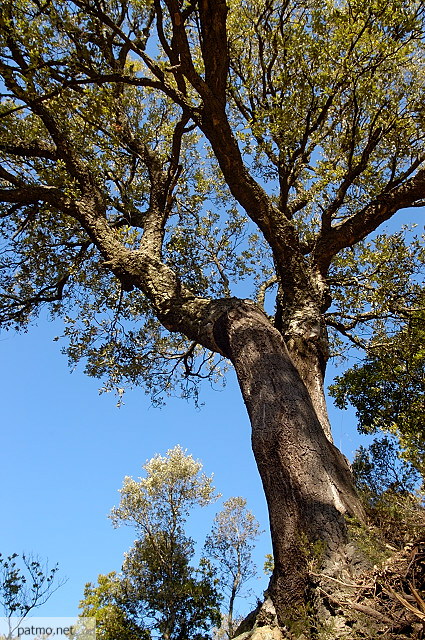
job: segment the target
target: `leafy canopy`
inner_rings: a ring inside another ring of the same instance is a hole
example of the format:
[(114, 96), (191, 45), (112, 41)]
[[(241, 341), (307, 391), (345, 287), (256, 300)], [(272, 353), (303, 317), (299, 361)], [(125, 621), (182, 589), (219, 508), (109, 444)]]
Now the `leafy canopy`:
[[(365, 290), (347, 276), (351, 262), (365, 259), (359, 280), (378, 265), (382, 269), (375, 297), (394, 273), (384, 257), (391, 240), (382, 240), (379, 255), (360, 246), (357, 254), (337, 254), (356, 244), (399, 209), (423, 204), (424, 122), (423, 3), (418, 0), (292, 1), (250, 0), (209, 3), (144, 0), (77, 0), (72, 3), (4, 0), (0, 18), (0, 73), (2, 78), (0, 118), (1, 285), (0, 320), (5, 327), (25, 327), (43, 305), (64, 318), (70, 361), (85, 359), (87, 373), (107, 379), (106, 388), (142, 383), (157, 401), (179, 383), (183, 394), (194, 394), (199, 378), (219, 376), (217, 359), (205, 347), (209, 340), (198, 335), (199, 319), (187, 301), (197, 295), (200, 301), (249, 295), (271, 308), (279, 285), (280, 325), (288, 335), (297, 329), (291, 319), (314, 292), (321, 310), (329, 305), (331, 293), (338, 303), (327, 319), (334, 330), (345, 336), (370, 318), (360, 311)], [(169, 291), (182, 292), (185, 314), (172, 313), (177, 297)], [(352, 305), (359, 320), (347, 318), (346, 309)], [(138, 277), (130, 265), (142, 260)]]
[(136, 543), (126, 556), (123, 566), (123, 573), (126, 589), (138, 603), (138, 619), (144, 619), (146, 625), (159, 631), (163, 638), (179, 639), (184, 638), (194, 639), (208, 637), (211, 629), (219, 624), (220, 616), (221, 589), (214, 570), (206, 559), (202, 557), (197, 568), (192, 567), (194, 552), (193, 541), (180, 533), (172, 538), (168, 534), (156, 535), (155, 539), (146, 537)]
[[(425, 315), (423, 309), (424, 293), (421, 289), (411, 306), (403, 310), (403, 321), (393, 334), (381, 330), (377, 331), (369, 345), (364, 363), (355, 365), (337, 378), (330, 390), (338, 407), (345, 408), (349, 402), (355, 407), (360, 432), (365, 433), (384, 432), (395, 436), (401, 448), (403, 458), (415, 467), (424, 478), (425, 468), (425, 427), (424, 423), (425, 407), (425, 351), (424, 347), (425, 331)], [(390, 460), (392, 456), (391, 441), (384, 438), (383, 443), (387, 442)], [(371, 451), (373, 457), (381, 460), (382, 454), (376, 455)]]
[(154, 538), (139, 539), (126, 556), (121, 573), (99, 575), (97, 585), (90, 583), (85, 585), (84, 598), (80, 603), (81, 615), (96, 617), (96, 632), (102, 640), (114, 640), (118, 637), (129, 640), (146, 639), (153, 637), (194, 640), (209, 637), (209, 630), (220, 621), (219, 607), (221, 600), (211, 567), (203, 559), (197, 569), (190, 565), (194, 547), (181, 535), (178, 540), (159, 535)]
[(96, 621), (96, 632), (102, 640), (115, 640), (119, 637), (125, 640), (141, 640), (150, 638), (150, 633), (133, 619), (134, 611), (134, 603), (125, 592), (122, 581), (114, 571), (106, 575), (99, 575), (97, 586), (87, 582), (84, 589), (84, 598), (79, 605), (82, 617), (94, 617)]

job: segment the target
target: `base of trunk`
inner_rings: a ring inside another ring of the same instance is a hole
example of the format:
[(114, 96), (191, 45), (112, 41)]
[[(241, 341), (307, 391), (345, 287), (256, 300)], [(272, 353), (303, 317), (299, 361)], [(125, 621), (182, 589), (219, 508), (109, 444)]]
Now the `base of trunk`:
[[(240, 640), (376, 640), (381, 637), (398, 639), (425, 637), (416, 633), (415, 624), (425, 623), (425, 600), (417, 601), (416, 612), (411, 610), (415, 597), (415, 587), (398, 598), (397, 585), (388, 587), (374, 577), (373, 561), (368, 563), (362, 551), (363, 538), (350, 537), (348, 521), (357, 522), (359, 529), (367, 534), (363, 505), (356, 491), (347, 461), (326, 436), (317, 408), (307, 387), (308, 376), (302, 376), (292, 360), (282, 336), (254, 303), (236, 301), (235, 306), (217, 319), (213, 329), (214, 339), (221, 352), (230, 358), (235, 368), (252, 427), (252, 446), (268, 504), (275, 570), (269, 587), (267, 603), (257, 613), (251, 628), (240, 633)], [(406, 609), (415, 619), (414, 623), (402, 612), (388, 613), (387, 606), (388, 602), (407, 603)]]
[[(354, 544), (347, 544), (345, 557), (341, 559), (339, 566), (334, 566), (333, 575), (310, 567), (309, 580), (304, 606), (288, 613), (288, 620), (279, 623), (272, 597), (267, 591), (264, 601), (241, 624), (236, 632), (235, 640), (377, 640), (381, 638), (388, 640), (422, 640), (425, 636), (425, 601), (421, 595), (425, 587), (425, 538), (408, 545), (385, 560), (380, 568), (370, 566), (370, 559)], [(373, 531), (371, 535), (375, 546), (377, 533)], [(383, 544), (382, 552), (389, 553)]]

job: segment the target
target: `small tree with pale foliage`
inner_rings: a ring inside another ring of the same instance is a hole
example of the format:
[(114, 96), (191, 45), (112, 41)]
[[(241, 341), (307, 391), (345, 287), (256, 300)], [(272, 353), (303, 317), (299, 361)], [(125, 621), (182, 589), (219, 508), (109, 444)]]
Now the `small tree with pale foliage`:
[(168, 532), (171, 536), (184, 524), (192, 508), (197, 505), (205, 506), (213, 502), (219, 497), (212, 484), (213, 476), (208, 477), (202, 473), (202, 463), (195, 460), (183, 450), (181, 446), (177, 445), (172, 449), (168, 450), (165, 456), (157, 454), (143, 466), (147, 476), (135, 480), (130, 476), (125, 477), (123, 486), (120, 491), (121, 497), (119, 506), (112, 509), (110, 518), (116, 528), (122, 524), (133, 526), (143, 536), (153, 536), (157, 531)]
[(226, 627), (226, 632), (229, 638), (233, 637), (235, 628), (234, 605), (236, 597), (241, 594), (244, 584), (256, 575), (256, 568), (252, 560), (252, 553), (255, 541), (260, 534), (259, 524), (252, 513), (246, 507), (247, 501), (241, 497), (232, 497), (225, 502), (222, 511), (216, 515), (212, 531), (205, 542), (205, 549), (207, 556), (213, 560), (217, 566), (223, 588), (229, 595), (229, 603), (227, 613), (222, 619)]

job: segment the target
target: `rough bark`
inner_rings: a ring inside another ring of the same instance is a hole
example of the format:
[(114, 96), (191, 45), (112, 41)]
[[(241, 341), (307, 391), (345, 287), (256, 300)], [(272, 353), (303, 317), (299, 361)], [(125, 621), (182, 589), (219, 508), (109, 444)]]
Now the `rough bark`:
[(346, 542), (345, 514), (351, 514), (363, 519), (363, 511), (353, 485), (351, 475), (345, 459), (326, 437), (312, 404), (309, 393), (292, 361), (282, 337), (256, 305), (245, 301), (226, 313), (215, 323), (214, 332), (215, 340), (235, 366), (244, 400), (251, 420), (253, 449), (268, 502), (275, 566), (270, 588), (272, 598), (282, 625), (302, 613), (307, 598), (309, 547), (322, 540), (327, 569), (341, 561), (341, 552)]
[(297, 338), (291, 338), (286, 343), (291, 359), (307, 389), (309, 393), (312, 404), (326, 436), (333, 443), (331, 427), (328, 414), (326, 400), (324, 392), (324, 377), (326, 365), (320, 347), (312, 340)]

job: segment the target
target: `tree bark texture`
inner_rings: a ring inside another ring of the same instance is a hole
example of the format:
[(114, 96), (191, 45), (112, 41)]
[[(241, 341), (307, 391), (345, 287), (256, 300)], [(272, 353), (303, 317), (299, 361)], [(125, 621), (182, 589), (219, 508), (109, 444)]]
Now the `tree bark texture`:
[(337, 563), (346, 542), (345, 515), (353, 515), (363, 519), (363, 510), (355, 491), (349, 467), (344, 457), (327, 438), (315, 411), (308, 391), (289, 354), (282, 336), (258, 307), (245, 300), (223, 315), (215, 322), (214, 337), (221, 349), (231, 360), (235, 367), (252, 426), (252, 446), (268, 502), (275, 567), (269, 590), (282, 625), (294, 618), (305, 603), (307, 594), (309, 545), (322, 541), (327, 566)]

